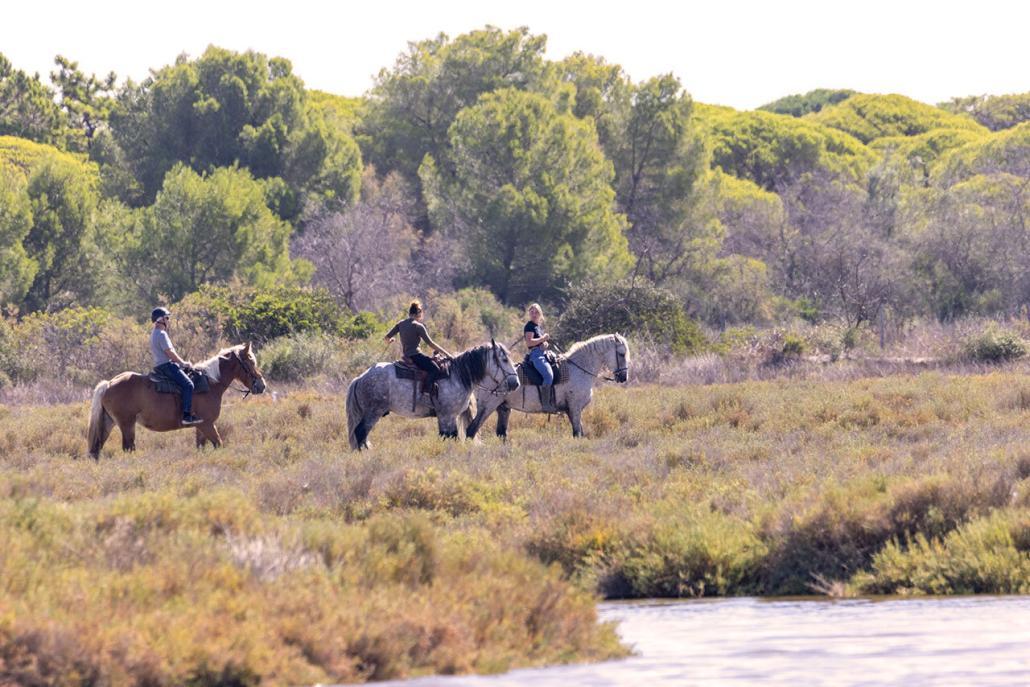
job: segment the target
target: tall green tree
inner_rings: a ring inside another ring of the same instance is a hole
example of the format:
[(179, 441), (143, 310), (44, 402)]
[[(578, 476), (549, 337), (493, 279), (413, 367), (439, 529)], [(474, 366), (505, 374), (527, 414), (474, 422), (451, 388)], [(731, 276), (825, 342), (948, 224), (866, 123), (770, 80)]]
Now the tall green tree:
[(32, 283), (38, 266), (36, 262), (29, 257), (22, 243), (32, 226), (32, 217), (31, 206), (24, 178), (17, 170), (8, 165), (0, 163), (0, 305), (19, 303)]
[(24, 72), (16, 69), (6, 57), (0, 54), (0, 135), (16, 136), (43, 143), (55, 143), (60, 141), (63, 131), (63, 121), (59, 107), (55, 102), (53, 93), (40, 79), (38, 75), (30, 76)]
[(638, 270), (658, 285), (686, 276), (695, 257), (695, 249), (719, 239), (712, 231), (711, 216), (704, 211), (703, 194), (708, 163), (704, 145), (691, 120), (692, 102), (675, 77), (666, 74), (619, 92), (611, 101), (610, 116), (606, 118), (603, 145), (614, 166), (614, 184), (619, 209), (629, 220), (628, 239), (637, 260)]
[(127, 243), (123, 247), (123, 268), (142, 295), (154, 301), (160, 296), (175, 301), (206, 283), (225, 282), (234, 279), (260, 286), (288, 283), (307, 277), (310, 270), (290, 260), (288, 250), (290, 226), (272, 213), (266, 205), (264, 184), (254, 179), (246, 169), (221, 168), (204, 177), (184, 165), (177, 165), (168, 174), (154, 204), (138, 213)]
[(24, 303), (29, 311), (41, 310), (49, 306), (87, 302), (92, 295), (96, 282), (90, 258), (95, 248), (93, 241), (93, 215), (99, 199), (95, 166), (61, 156), (52, 156), (34, 169), (28, 179), (27, 192), (31, 204), (32, 226), (24, 240), (24, 246), (30, 258), (39, 266)]
[(117, 75), (112, 71), (102, 80), (93, 75), (87, 75), (79, 69), (78, 63), (58, 54), (55, 59), (57, 70), (50, 73), (51, 80), (56, 87), (60, 98), (60, 107), (66, 114), (68, 130), (76, 134), (69, 136), (68, 147), (74, 150), (88, 150), (92, 145), (94, 138), (98, 131), (108, 120), (115, 103), (116, 85)]
[(604, 158), (592, 123), (558, 111), (546, 96), (508, 89), (482, 96), (478, 104), (461, 112), (449, 131), (454, 173), (441, 173), (430, 156), (421, 171), (438, 226), (450, 226), (463, 243), (472, 263), (470, 278), (475, 283), (487, 285), (508, 304), (553, 298), (568, 284), (591, 276), (619, 278), (633, 265), (623, 232), (624, 218), (615, 211), (611, 163)]
[(254, 52), (238, 53), (210, 46), (196, 61), (181, 55), (175, 64), (160, 69), (139, 85), (130, 82), (121, 90), (111, 123), (116, 139), (132, 171), (143, 187), (143, 202), (150, 202), (156, 195), (168, 170), (180, 162), (201, 173), (236, 164), (248, 168), (256, 178), (283, 178), (287, 194), (277, 202), (282, 216), (292, 218), (300, 212), (308, 193), (318, 198), (351, 201), (357, 197), (362, 167), (359, 149), (348, 133), (332, 127), (318, 111), (308, 106), (306, 91), (287, 60)]
[(359, 138), (366, 156), (381, 175), (395, 170), (418, 189), (420, 181), (418, 171), (426, 156), (433, 157), (438, 172), (452, 174), (454, 165), (451, 159), (449, 129), (460, 111), (475, 104), (481, 95), (505, 88), (525, 90), (537, 88), (550, 72), (543, 56), (547, 37), (531, 35), (526, 27), (506, 31), (488, 26), (483, 29), (463, 34), (452, 40), (443, 33), (432, 39), (409, 44), (408, 51), (398, 57), (393, 68), (381, 70), (369, 96), (368, 107)]

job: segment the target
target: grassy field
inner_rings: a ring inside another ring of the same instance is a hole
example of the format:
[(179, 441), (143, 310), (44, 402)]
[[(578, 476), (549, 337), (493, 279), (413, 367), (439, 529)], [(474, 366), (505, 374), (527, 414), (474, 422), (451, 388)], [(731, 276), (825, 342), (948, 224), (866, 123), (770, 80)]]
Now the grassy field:
[(282, 388), (277, 395), (230, 401), (220, 424), (226, 448), (196, 452), (191, 433), (138, 433), (136, 454), (121, 455), (117, 430), (98, 464), (85, 457), (86, 404), (0, 406), (0, 682), (31, 684), (296, 684), (473, 671), (613, 657), (623, 653), (612, 628), (597, 624), (593, 603), (600, 597), (810, 594), (1030, 593), (1030, 380), (1024, 366), (984, 375), (928, 374), (847, 381), (781, 380), (714, 385), (603, 387), (585, 416), (587, 439), (573, 440), (566, 420), (514, 415), (507, 445), (487, 433), (479, 443), (438, 440), (433, 422), (387, 418), (375, 428), (372, 450), (357, 455), (348, 449), (342, 395)]

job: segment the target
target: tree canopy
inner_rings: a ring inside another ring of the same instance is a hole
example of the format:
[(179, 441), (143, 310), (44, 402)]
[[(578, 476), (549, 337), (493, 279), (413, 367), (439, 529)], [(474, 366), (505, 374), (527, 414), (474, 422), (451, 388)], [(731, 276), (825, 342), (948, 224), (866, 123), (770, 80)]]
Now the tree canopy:
[(984, 128), (970, 117), (951, 113), (900, 95), (857, 94), (835, 105), (827, 107), (807, 116), (808, 120), (845, 132), (867, 144), (879, 138), (891, 136), (914, 136), (936, 129), (963, 129), (983, 132)]
[(411, 43), (360, 98), (309, 90), (286, 58), (209, 46), (198, 58), (182, 55), (138, 83), (84, 73), (72, 57), (57, 54), (49, 85), (0, 58), (0, 306), (17, 315), (78, 304), (136, 313), (139, 299), (177, 299), (213, 286), (259, 292), (272, 285), (317, 292), (343, 309), (394, 310), (399, 293), (428, 297), (464, 289), (464, 300), (489, 291), (509, 306), (533, 300), (572, 308), (570, 300), (630, 285), (646, 302), (661, 301), (662, 318), (694, 317), (714, 326), (832, 317), (853, 328), (888, 312), (897, 317), (1021, 314), (1030, 311), (1026, 197), (1030, 174), (1028, 93), (957, 98), (936, 107), (904, 97), (825, 88), (788, 96), (750, 112), (696, 102), (672, 73), (636, 82), (621, 66), (582, 52), (551, 61), (543, 35), (488, 26), (453, 37), (444, 34)]
[(441, 171), (431, 156), (423, 166), (422, 174), (439, 227), (451, 225), (457, 231), (471, 261), (470, 278), (489, 286), (505, 303), (552, 297), (570, 282), (594, 275), (622, 276), (632, 264), (623, 230), (623, 218), (615, 212), (612, 165), (604, 158), (592, 123), (558, 111), (545, 96), (512, 89), (506, 89), (482, 96), (477, 105), (460, 112), (449, 132), (453, 168), (450, 173)]

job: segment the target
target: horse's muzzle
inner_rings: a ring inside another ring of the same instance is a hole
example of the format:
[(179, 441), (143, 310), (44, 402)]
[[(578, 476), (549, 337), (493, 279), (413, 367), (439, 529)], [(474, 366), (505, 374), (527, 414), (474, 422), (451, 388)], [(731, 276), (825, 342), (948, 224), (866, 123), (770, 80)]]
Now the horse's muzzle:
[(615, 372), (615, 377), (616, 381), (620, 383), (624, 383), (628, 381), (628, 369), (622, 369)]
[(517, 376), (512, 375), (507, 377), (506, 381), (507, 387), (509, 392), (514, 391), (519, 388), (519, 382)]
[(257, 394), (261, 394), (266, 390), (266, 386), (263, 380), (258, 379), (253, 385), (253, 389), (252, 393)]

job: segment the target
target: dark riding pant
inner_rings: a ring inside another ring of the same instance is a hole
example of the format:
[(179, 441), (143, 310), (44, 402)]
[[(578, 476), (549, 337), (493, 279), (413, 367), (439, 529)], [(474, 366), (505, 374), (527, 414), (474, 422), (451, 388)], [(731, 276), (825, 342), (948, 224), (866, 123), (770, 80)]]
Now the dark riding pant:
[(426, 384), (426, 388), (431, 388), (432, 383), (437, 379), (441, 371), (437, 363), (430, 357), (419, 352), (409, 356), (412, 362), (420, 369), (427, 372), (428, 376)]
[(172, 379), (180, 388), (182, 399), (182, 410), (184, 415), (190, 414), (192, 405), (192, 397), (194, 389), (194, 385), (184, 371), (173, 362), (169, 362), (161, 365), (157, 368), (168, 377)]

